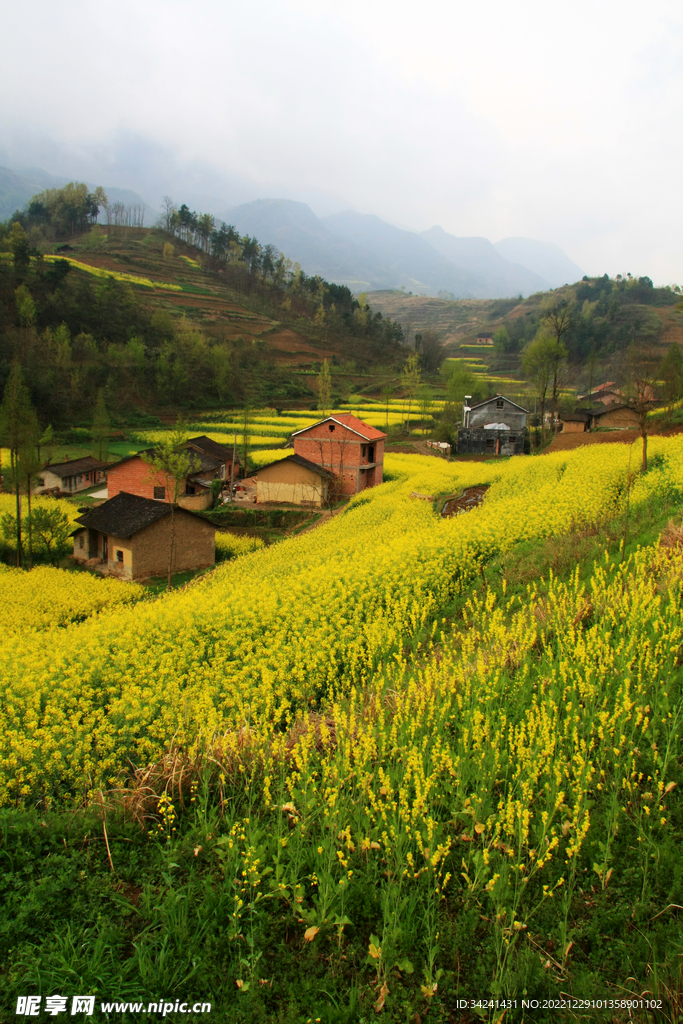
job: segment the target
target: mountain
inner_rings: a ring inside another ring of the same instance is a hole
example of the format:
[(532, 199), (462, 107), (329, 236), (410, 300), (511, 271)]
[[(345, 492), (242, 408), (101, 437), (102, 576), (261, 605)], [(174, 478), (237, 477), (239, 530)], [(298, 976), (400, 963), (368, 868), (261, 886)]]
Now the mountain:
[(376, 258), (378, 270), (377, 279), (372, 282), (374, 288), (404, 286), (409, 289), (427, 294), (447, 289), (458, 297), (472, 297), (485, 286), (485, 281), (467, 270), (457, 267), (417, 233), (395, 227), (373, 215), (361, 214), (351, 210), (346, 210), (324, 218), (323, 222), (333, 233), (361, 246)]
[(487, 294), (476, 297), (487, 298), (517, 295), (528, 295), (538, 291), (548, 290), (551, 286), (547, 280), (518, 263), (503, 257), (489, 240), (482, 237), (458, 237), (446, 232), (439, 226), (420, 233), (430, 244), (455, 265), (485, 278), (487, 285)]
[(545, 279), (554, 288), (580, 280), (584, 273), (559, 247), (553, 244), (525, 238), (512, 237), (504, 239), (494, 245), (499, 254), (508, 260), (518, 264)]
[(362, 247), (336, 236), (313, 212), (307, 204), (286, 199), (262, 199), (233, 208), (225, 214), (225, 219), (234, 225), (240, 233), (257, 237), (261, 243), (273, 245), (293, 261), (300, 264), (308, 275), (318, 274), (328, 280), (347, 285), (354, 291), (362, 291), (374, 286), (374, 280), (385, 280), (389, 272), (378, 267), (376, 258)]
[[(22, 209), (33, 196), (49, 188), (59, 188), (78, 178), (64, 178), (52, 175), (40, 169), (34, 168), (16, 171), (0, 166), (0, 220), (5, 220), (18, 210)], [(148, 223), (156, 219), (157, 212), (135, 191), (113, 187), (103, 186), (110, 203), (121, 202), (125, 205), (145, 204)], [(91, 182), (85, 182), (90, 190), (97, 186)]]

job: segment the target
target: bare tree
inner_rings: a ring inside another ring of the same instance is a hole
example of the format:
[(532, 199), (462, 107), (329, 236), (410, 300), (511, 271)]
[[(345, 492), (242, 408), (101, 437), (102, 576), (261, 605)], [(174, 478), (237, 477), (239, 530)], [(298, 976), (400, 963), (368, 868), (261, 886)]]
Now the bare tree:
[(646, 427), (647, 415), (652, 406), (659, 380), (661, 360), (657, 351), (652, 345), (638, 346), (633, 342), (627, 350), (621, 374), (622, 393), (628, 403), (638, 414), (640, 431), (642, 440), (642, 473), (647, 472), (647, 432)]

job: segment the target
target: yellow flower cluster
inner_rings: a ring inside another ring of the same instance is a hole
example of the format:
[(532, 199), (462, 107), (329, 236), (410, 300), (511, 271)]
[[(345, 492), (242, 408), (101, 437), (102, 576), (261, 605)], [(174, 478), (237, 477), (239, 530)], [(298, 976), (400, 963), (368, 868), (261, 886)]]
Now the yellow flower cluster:
[[(400, 662), (449, 601), (476, 575), (485, 561), (519, 541), (550, 536), (599, 521), (661, 493), (683, 488), (683, 442), (673, 438), (650, 441), (660, 465), (628, 487), (629, 470), (640, 457), (624, 445), (602, 445), (536, 458), (518, 458), (505, 463), (450, 463), (431, 457), (387, 456), (385, 484), (355, 496), (345, 512), (320, 528), (222, 566), (196, 586), (132, 608), (113, 609), (79, 625), (51, 631), (48, 644), (29, 635), (11, 636), (0, 651), (0, 674), (5, 697), (0, 710), (0, 802), (20, 800), (34, 793), (82, 793), (115, 780), (128, 763), (148, 763), (161, 755), (172, 740), (193, 750), (220, 733), (225, 751), (238, 753), (247, 741), (254, 749), (273, 750), (273, 737), (309, 708), (332, 708), (338, 744), (342, 733), (349, 766), (358, 744), (367, 743), (370, 759), (380, 740), (360, 728), (353, 693), (365, 694), (390, 663)], [(491, 484), (485, 503), (476, 511), (447, 521), (436, 516), (431, 503), (410, 495), (446, 495), (481, 482)], [(410, 802), (430, 815), (431, 793), (397, 734), (390, 742), (409, 775)], [(524, 814), (526, 777), (521, 775), (514, 802), (500, 811), (501, 842), (509, 844), (509, 829), (528, 835)], [(534, 726), (534, 748), (551, 750), (552, 710), (545, 703)], [(413, 724), (417, 735), (432, 714), (432, 682), (414, 684), (416, 701), (428, 701)], [(523, 764), (530, 738), (528, 727), (517, 737), (506, 719), (505, 738), (516, 750), (510, 769)], [(479, 674), (495, 673), (500, 703), (514, 696), (514, 687), (507, 692), (503, 667), (486, 656)], [(486, 711), (471, 690), (473, 722), (484, 735)], [(389, 815), (376, 840), (391, 843), (396, 820)], [(581, 808), (559, 781), (560, 805)], [(489, 732), (488, 742), (475, 759), (498, 757)], [(429, 762), (441, 764), (444, 736)], [(470, 665), (452, 695), (456, 705)], [(471, 729), (462, 754), (474, 749)], [(434, 853), (428, 820), (425, 845)], [(564, 715), (568, 706), (560, 694), (556, 702)], [(605, 703), (606, 728), (614, 713)], [(535, 847), (542, 858), (548, 852), (542, 844)], [(474, 667), (480, 654), (471, 649)], [(523, 646), (526, 626), (519, 624)]]
[(215, 539), (216, 547), (216, 560), (221, 561), (236, 558), (253, 552), (259, 550), (264, 547), (264, 542), (260, 537), (255, 537), (238, 535), (227, 532), (221, 532), (217, 531)]
[(85, 571), (70, 571), (44, 566), (27, 571), (0, 566), (0, 627), (4, 633), (22, 634), (29, 630), (45, 630), (83, 620), (107, 608), (134, 604), (144, 596), (145, 590), (139, 585), (95, 576)]
[(166, 282), (154, 281), (144, 277), (97, 267), (82, 262), (72, 258), (59, 255), (44, 255), (44, 260), (50, 262), (58, 260), (65, 260), (72, 266), (93, 276), (105, 279), (111, 277), (119, 281), (125, 282), (149, 289), (157, 289), (177, 291), (182, 291), (182, 286)]

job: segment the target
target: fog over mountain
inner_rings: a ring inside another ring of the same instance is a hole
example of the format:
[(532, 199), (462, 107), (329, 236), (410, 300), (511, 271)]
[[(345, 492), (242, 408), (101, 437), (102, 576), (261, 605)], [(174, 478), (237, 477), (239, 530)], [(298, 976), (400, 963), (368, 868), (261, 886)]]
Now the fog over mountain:
[[(271, 244), (311, 275), (317, 274), (357, 291), (401, 288), (423, 295), (449, 294), (456, 298), (494, 298), (528, 294), (578, 279), (583, 273), (558, 247), (527, 239), (507, 239), (495, 246), (485, 238), (458, 238), (437, 226), (420, 233), (397, 227), (376, 216), (346, 208), (320, 218), (307, 203), (283, 197), (255, 200), (225, 209), (225, 199), (258, 190), (258, 186), (219, 175), (199, 166), (190, 171), (165, 166), (152, 146), (149, 164), (143, 169), (137, 161), (123, 169), (118, 159), (85, 182), (92, 188), (102, 183), (111, 203), (146, 204), (146, 224), (156, 221), (161, 203), (160, 186), (184, 203), (234, 224), (241, 233), (257, 237), (262, 244)], [(80, 175), (63, 176), (37, 168), (14, 170), (0, 166), (0, 218), (5, 219), (28, 202), (33, 195), (45, 189), (62, 186)], [(107, 183), (115, 173), (132, 189)], [(92, 172), (98, 170), (95, 160), (80, 169)], [(318, 196), (318, 209), (326, 209)], [(335, 205), (335, 200), (329, 199), (326, 206)]]
[[(582, 272), (557, 248), (540, 242), (532, 243), (534, 271), (522, 263), (507, 260), (486, 238), (457, 238), (438, 227), (419, 233), (396, 227), (376, 216), (345, 210), (319, 219), (306, 204), (280, 199), (267, 199), (235, 207), (225, 213), (225, 218), (242, 233), (256, 236), (262, 243), (271, 243), (310, 274), (317, 274), (358, 291), (403, 287), (418, 294), (433, 295), (446, 292), (456, 298), (493, 298), (525, 295), (581, 278)], [(562, 262), (573, 271), (559, 281), (557, 271)], [(544, 250), (548, 249), (548, 274), (542, 274)]]

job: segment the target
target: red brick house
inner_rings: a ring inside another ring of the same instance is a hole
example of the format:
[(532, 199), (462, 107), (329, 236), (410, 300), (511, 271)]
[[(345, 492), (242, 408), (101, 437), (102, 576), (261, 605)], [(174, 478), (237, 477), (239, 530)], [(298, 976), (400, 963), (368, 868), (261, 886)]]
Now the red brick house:
[[(181, 484), (178, 503), (181, 507), (198, 510), (209, 507), (211, 482), (215, 479), (223, 480), (228, 486), (232, 472), (233, 449), (220, 444), (203, 435), (187, 440), (187, 453), (195, 458), (198, 469)], [(174, 481), (166, 478), (164, 474), (153, 470), (139, 453), (127, 457), (108, 467), (107, 476), (108, 497), (112, 498), (122, 492), (156, 500), (170, 502), (173, 497)], [(238, 462), (236, 458), (235, 471), (236, 477)]]
[(329, 470), (340, 480), (342, 494), (354, 494), (381, 483), (383, 479), (383, 460), (386, 434), (367, 424), (349, 413), (332, 415), (291, 435), (296, 455)]

